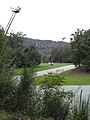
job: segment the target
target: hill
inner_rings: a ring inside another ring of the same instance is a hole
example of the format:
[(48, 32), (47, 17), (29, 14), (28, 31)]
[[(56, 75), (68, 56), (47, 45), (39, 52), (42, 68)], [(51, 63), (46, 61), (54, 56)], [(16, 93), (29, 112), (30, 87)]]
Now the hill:
[(70, 47), (70, 44), (66, 42), (62, 41), (57, 41), (47, 40), (43, 40), (28, 38), (24, 38), (23, 40), (23, 44), (26, 46), (34, 45), (38, 48), (39, 52), (45, 55), (50, 56), (50, 53), (52, 49), (57, 47), (60, 46), (66, 47)]

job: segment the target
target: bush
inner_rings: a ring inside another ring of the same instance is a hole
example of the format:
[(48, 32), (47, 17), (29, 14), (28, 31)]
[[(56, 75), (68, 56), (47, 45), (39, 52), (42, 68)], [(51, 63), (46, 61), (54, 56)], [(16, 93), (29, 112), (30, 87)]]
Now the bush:
[(64, 120), (66, 119), (69, 113), (70, 107), (70, 101), (72, 97), (73, 93), (72, 95), (72, 92), (67, 92), (61, 91), (60, 87), (58, 86), (63, 84), (61, 83), (64, 82), (64, 78), (58, 75), (53, 75), (55, 76), (50, 76), (46, 77), (42, 83), (42, 87), (41, 85), (38, 97), (37, 106), (37, 110), (38, 112), (37, 113), (38, 117), (41, 117), (45, 119), (48, 118), (46, 119), (53, 118), (55, 120), (62, 120), (60, 119)]

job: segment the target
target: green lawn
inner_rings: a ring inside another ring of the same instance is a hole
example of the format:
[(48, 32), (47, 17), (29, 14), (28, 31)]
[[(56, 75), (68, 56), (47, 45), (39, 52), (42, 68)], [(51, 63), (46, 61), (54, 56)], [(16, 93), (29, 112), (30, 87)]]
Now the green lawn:
[[(90, 75), (74, 75), (69, 73), (69, 71), (67, 72), (66, 72), (59, 74), (65, 78), (65, 83), (62, 84), (64, 85), (90, 85)], [(36, 80), (36, 84), (39, 85), (40, 85), (42, 80), (45, 79), (45, 76), (39, 76), (41, 77), (37, 77)]]
[[(36, 69), (35, 67), (35, 71), (40, 71), (50, 69), (64, 66), (71, 65), (73, 63), (54, 63), (54, 65), (48, 65), (48, 63), (43, 63), (39, 65), (38, 65)], [(21, 68), (17, 68), (15, 71), (15, 75), (21, 75), (22, 74), (22, 70), (24, 69)]]
[(54, 65), (48, 65), (48, 63), (43, 63), (39, 65), (38, 65), (36, 69), (36, 71), (40, 71), (50, 69), (60, 67), (70, 65), (73, 63), (54, 63)]
[(63, 85), (90, 85), (90, 75), (77, 75), (73, 74), (75, 75), (68, 73), (70, 72), (66, 72), (61, 74), (64, 76), (65, 80), (65, 84)]

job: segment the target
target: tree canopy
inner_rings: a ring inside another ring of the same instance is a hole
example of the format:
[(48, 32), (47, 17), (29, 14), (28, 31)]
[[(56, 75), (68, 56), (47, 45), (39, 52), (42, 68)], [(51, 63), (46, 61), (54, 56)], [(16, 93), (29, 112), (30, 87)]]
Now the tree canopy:
[(59, 45), (55, 48), (52, 49), (51, 54), (49, 60), (51, 61), (60, 63), (61, 62), (68, 62), (66, 63), (71, 62), (72, 62), (71, 55), (71, 48), (69, 44), (65, 45)]
[(8, 45), (12, 51), (12, 55), (11, 56), (13, 59), (11, 63), (11, 66), (13, 66), (13, 65), (17, 67), (29, 66), (28, 67), (31, 65), (37, 65), (41, 63), (41, 56), (38, 51), (36, 47), (37, 46), (32, 45), (28, 46), (27, 47), (23, 45), (23, 40), (22, 40), (25, 35), (21, 32), (16, 33), (18, 34), (10, 33), (10, 36), (8, 38)]
[(80, 67), (81, 65), (86, 71), (90, 71), (90, 28), (89, 30), (85, 30), (81, 29), (83, 30), (77, 29), (77, 30), (73, 35), (72, 33), (73, 38), (71, 38), (71, 42), (72, 56), (73, 62), (75, 65)]

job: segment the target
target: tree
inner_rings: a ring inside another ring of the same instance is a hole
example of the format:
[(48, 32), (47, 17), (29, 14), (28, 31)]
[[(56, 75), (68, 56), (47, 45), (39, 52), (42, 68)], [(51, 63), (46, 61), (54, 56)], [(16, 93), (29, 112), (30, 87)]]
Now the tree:
[(83, 67), (86, 71), (90, 71), (90, 29), (86, 31), (85, 30), (84, 34), (81, 45), (82, 53), (83, 57), (82, 55), (82, 62), (81, 62), (83, 66)]
[(51, 57), (50, 55), (49, 61), (57, 62), (61, 62), (61, 58), (62, 50), (59, 48), (53, 48), (51, 52)]
[(72, 62), (71, 55), (71, 48), (69, 44), (65, 45), (61, 46), (63, 45), (56, 46), (58, 47), (52, 49), (50, 58), (48, 59), (51, 61), (60, 63), (61, 62)]
[(73, 62), (75, 65), (76, 67), (78, 64), (79, 68), (82, 60), (82, 52), (81, 47), (80, 47), (83, 35), (83, 30), (76, 29), (78, 30), (75, 32), (75, 34), (70, 35), (73, 36), (73, 39), (71, 39), (71, 43), (72, 55)]
[(18, 31), (17, 34), (11, 33), (10, 32), (10, 36), (8, 38), (8, 44), (12, 52), (11, 58), (13, 58), (13, 59), (10, 66), (14, 66), (19, 67), (27, 66), (28, 67), (33, 64), (35, 66), (41, 63), (41, 56), (37, 49), (34, 45), (28, 46), (30, 47), (25, 47), (23, 44), (23, 37), (26, 35), (21, 32), (19, 33)]
[[(13, 59), (12, 55), (13, 57), (15, 54), (13, 55), (13, 51), (11, 51), (11, 47), (12, 49), (15, 45), (14, 51), (15, 50), (16, 52), (16, 47), (14, 42), (13, 46), (14, 45), (12, 48), (10, 45), (8, 39), (8, 35), (7, 37), (4, 33), (4, 30), (1, 26), (0, 29), (0, 111), (4, 111), (9, 113), (13, 113), (13, 112), (20, 116), (21, 114), (21, 116), (25, 115), (34, 116), (35, 111), (34, 113), (35, 93), (35, 89), (33, 73), (34, 72), (34, 68), (30, 67), (30, 69), (27, 69), (24, 65), (23, 75), (19, 78), (21, 79), (16, 78), (15, 80), (14, 75), (13, 69), (15, 69), (11, 66), (10, 65)], [(14, 120), (16, 118), (15, 116)]]
[(23, 40), (22, 40), (25, 35), (26, 34), (24, 34), (21, 32), (17, 32), (16, 34), (12, 33), (10, 33), (10, 36), (8, 38), (8, 45), (12, 52), (11, 56), (10, 56), (12, 59), (10, 66), (16, 65), (18, 58), (19, 56), (19, 59), (21, 55), (22, 57), (24, 47), (23, 44)]
[(38, 52), (36, 47), (32, 45), (28, 47), (23, 49), (23, 51), (17, 53), (16, 59), (15, 62), (16, 66), (19, 67), (28, 66), (26, 67), (34, 66), (35, 67), (41, 63), (41, 56), (39, 52)]
[(72, 34), (73, 38), (71, 40), (71, 44), (72, 54), (73, 62), (75, 65), (80, 67), (81, 64), (82, 66), (85, 70), (90, 71), (90, 61), (89, 63), (90, 59), (90, 52), (89, 54), (90, 50), (90, 30), (86, 30), (85, 32), (85, 30), (81, 30), (77, 29), (78, 30), (74, 33), (76, 34)]
[(67, 46), (63, 48), (63, 53), (62, 54), (61, 61), (65, 63), (72, 63), (71, 50), (71, 46)]
[(41, 62), (43, 63), (47, 63), (48, 61), (47, 55), (46, 55), (42, 53), (41, 56)]
[(34, 45), (31, 45), (28, 49), (27, 47), (26, 53), (28, 57), (28, 58), (32, 63), (34, 66), (39, 65), (41, 62), (41, 56), (37, 49)]
[(14, 84), (12, 79), (13, 77), (13, 71), (9, 66), (11, 62), (12, 59), (10, 59), (11, 57), (9, 56), (13, 53), (12, 52), (9, 47), (8, 44), (8, 37), (4, 34), (4, 30), (1, 26), (0, 29), (0, 108), (4, 109), (4, 110), (8, 109), (7, 110), (9, 109), (9, 104), (11, 103), (10, 99), (12, 95), (15, 88), (14, 89)]

